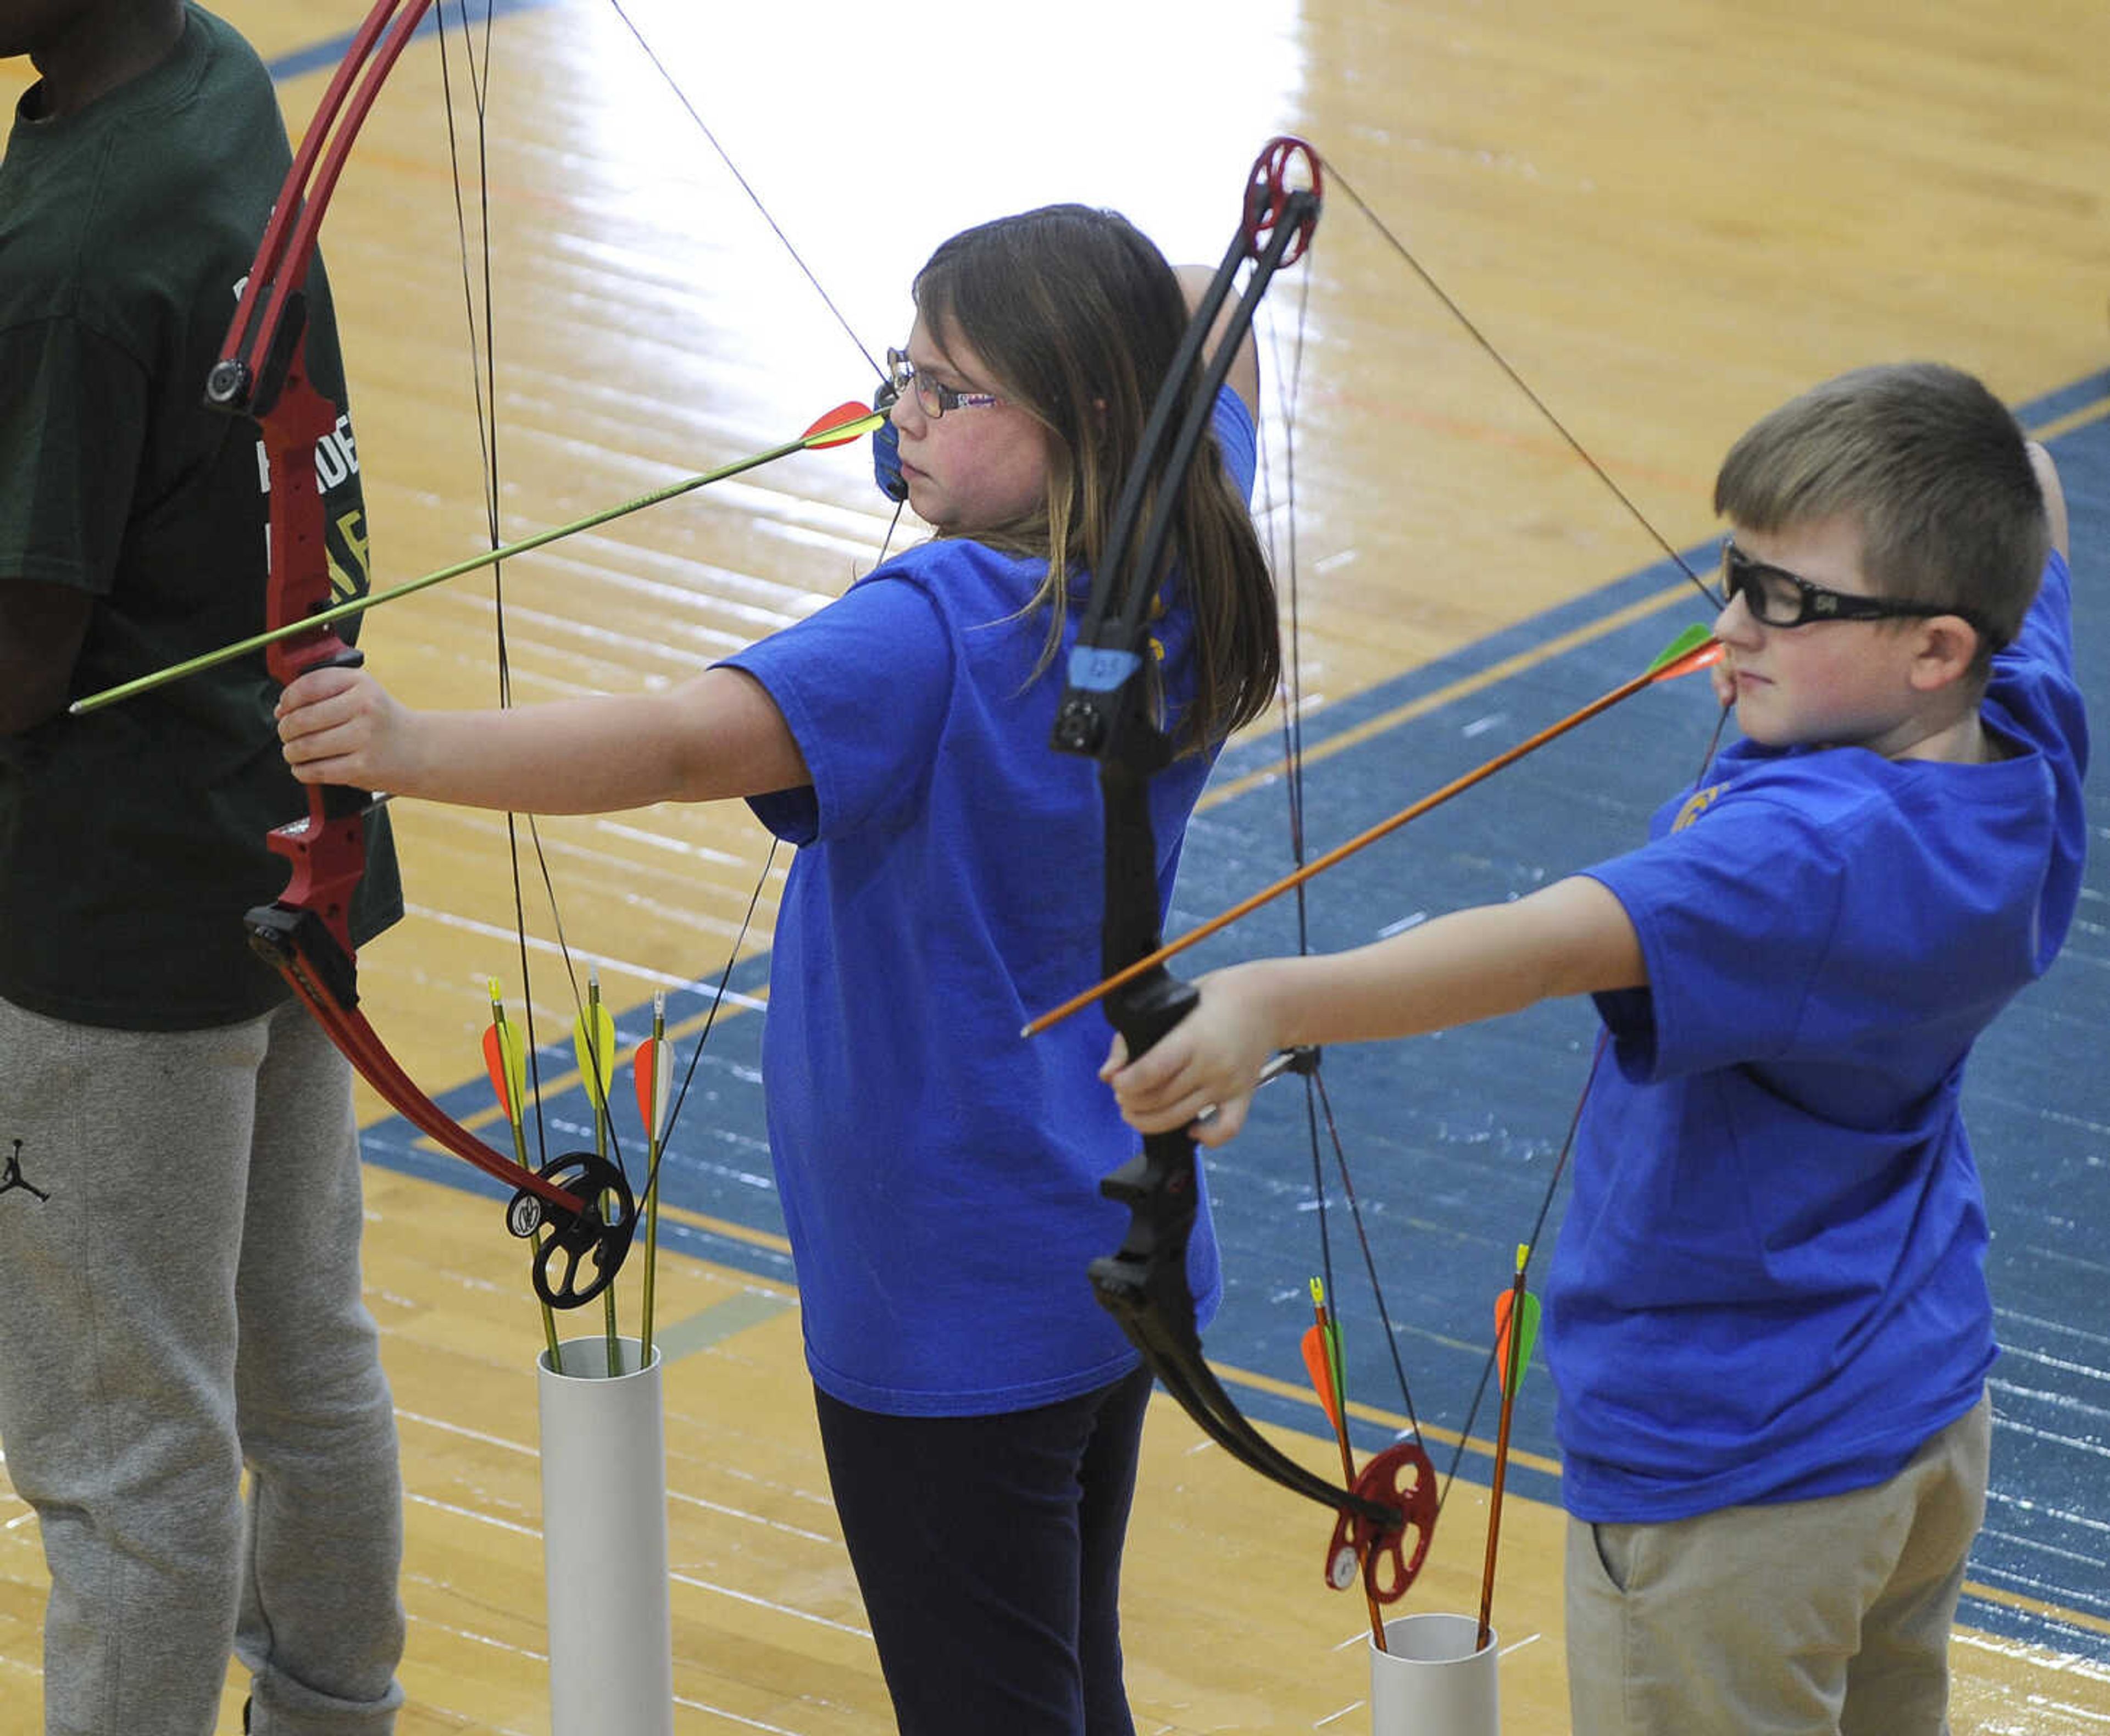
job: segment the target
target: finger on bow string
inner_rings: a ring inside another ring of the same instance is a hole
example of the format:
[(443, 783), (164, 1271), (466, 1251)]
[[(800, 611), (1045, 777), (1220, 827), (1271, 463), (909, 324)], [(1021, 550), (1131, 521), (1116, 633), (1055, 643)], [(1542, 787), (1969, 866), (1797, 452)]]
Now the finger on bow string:
[(297, 635), (325, 627), (458, 577), (484, 569), (616, 519), (803, 451), (839, 446), (854, 441), (885, 420), (883, 414), (853, 400), (829, 411), (797, 438), (660, 488), (567, 523), (494, 548), (416, 578), (371, 592), (79, 698), (69, 705), (69, 714), (79, 716), (97, 711)]
[[(487, 1073), (511, 1135), (515, 1160), (523, 1169), (529, 1168), (525, 1126), (526, 1069), (519, 1036), (505, 1016), (499, 979), (494, 976), (488, 979), (491, 1018), (484, 1036), (482, 1047)], [(548, 1302), (538, 1298), (552, 1373), (563, 1374), (560, 1345), (555, 1328), (554, 1311)]]

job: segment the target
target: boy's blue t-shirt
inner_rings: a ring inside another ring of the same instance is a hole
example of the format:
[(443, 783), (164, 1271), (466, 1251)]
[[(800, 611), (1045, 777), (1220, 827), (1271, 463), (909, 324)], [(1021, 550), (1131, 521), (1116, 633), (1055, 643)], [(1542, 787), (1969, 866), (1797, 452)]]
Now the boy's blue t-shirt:
[[(1103, 810), (1094, 761), (1055, 751), (1049, 740), (1079, 608), (1067, 611), (1062, 652), (1038, 676), (1048, 616), (1020, 614), (1043, 582), (1047, 563), (941, 537), (888, 561), (815, 616), (727, 659), (766, 687), (800, 748), (813, 782), (751, 804), (777, 834), (798, 845), (777, 929), (762, 1059), (769, 1134), (800, 1290), (808, 1364), (817, 1386), (843, 1403), (896, 1415), (985, 1414), (1045, 1404), (1107, 1384), (1134, 1367), (1136, 1354), (1093, 1294), (1086, 1268), (1121, 1245), (1130, 1214), (1098, 1195), (1099, 1179), (1132, 1156), (1137, 1144), (1096, 1075), (1111, 1037), (1103, 1014), (1089, 1011), (1028, 1041), (1021, 1025), (1101, 975)], [(1177, 759), (1150, 786), (1162, 917), (1187, 821), (1214, 758), (1212, 753)], [(1216, 408), (1217, 439), (1234, 484), (1250, 495), (1254, 465), (1253, 426), (1228, 390)], [(1188, 1260), (1201, 1324), (1212, 1317), (1220, 1292), (1216, 1245), (1203, 1200)], [(1175, 702), (1189, 685), (1187, 612), (1176, 608), (1154, 625)]]
[(2085, 850), (2085, 717), (2072, 671), (2068, 570), (2054, 554), (2022, 638), (1997, 658), (1982, 713), (2013, 754), (1985, 765), (1887, 759), (1859, 748), (1777, 751), (1741, 743), (1723, 754), (1711, 782), (1658, 812), (1646, 847), (1587, 871), (1619, 897), (1640, 938), (1650, 986), (1598, 997), (1617, 1065), (1601, 1067), (1578, 1135), (1575, 1185), (1547, 1289), (1549, 1365), (1558, 1390), (1565, 1506), (1588, 1521), (1660, 1522), (1732, 1505), (1820, 1497), (1885, 1481), (1928, 1438), (1976, 1404), (1994, 1354), (1982, 1191), (1958, 1106), (1963, 1064), (1979, 1032), (2056, 956), (2075, 910)]

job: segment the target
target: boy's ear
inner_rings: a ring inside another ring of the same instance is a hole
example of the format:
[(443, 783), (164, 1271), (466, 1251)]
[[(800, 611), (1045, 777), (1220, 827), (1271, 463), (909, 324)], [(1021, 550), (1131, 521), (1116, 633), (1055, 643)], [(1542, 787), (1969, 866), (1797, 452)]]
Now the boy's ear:
[(1931, 694), (1965, 678), (1976, 660), (1981, 640), (1976, 630), (1958, 616), (1939, 616), (1917, 623), (1921, 640), (1911, 668), (1911, 683), (1916, 689)]

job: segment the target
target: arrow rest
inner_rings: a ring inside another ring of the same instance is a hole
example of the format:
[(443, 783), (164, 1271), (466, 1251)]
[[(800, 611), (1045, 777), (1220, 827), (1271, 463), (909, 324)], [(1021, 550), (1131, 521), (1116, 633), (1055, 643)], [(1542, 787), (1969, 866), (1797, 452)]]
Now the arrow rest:
[(538, 1243), (531, 1271), (537, 1298), (551, 1309), (572, 1309), (598, 1298), (614, 1282), (627, 1255), (638, 1223), (636, 1203), (627, 1180), (614, 1164), (591, 1152), (575, 1152), (555, 1159), (536, 1173), (585, 1203), (574, 1214), (523, 1188), (514, 1195), (507, 1209), (507, 1227), (516, 1237), (528, 1238), (546, 1227), (550, 1232)]

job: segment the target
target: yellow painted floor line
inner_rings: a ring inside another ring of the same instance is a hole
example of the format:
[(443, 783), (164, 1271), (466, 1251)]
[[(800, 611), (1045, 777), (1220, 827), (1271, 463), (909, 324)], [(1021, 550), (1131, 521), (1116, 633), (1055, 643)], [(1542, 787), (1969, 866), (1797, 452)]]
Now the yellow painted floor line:
[[(1386, 712), (1306, 750), (1303, 759), (1307, 766), (1330, 757), (1462, 698), (1483, 690), (1663, 610), (1681, 599), (1698, 600), (1689, 583), (1682, 581), (1662, 591), (1538, 644)], [(1208, 786), (1198, 807), (1204, 811), (1279, 780), (1285, 773), (1286, 762), (1278, 757), (1245, 775)], [(1348, 696), (1326, 708), (1337, 708)]]
[(2110, 397), (2104, 397), (2028, 432), (2031, 438), (2040, 442), (2047, 442), (2110, 414)]

